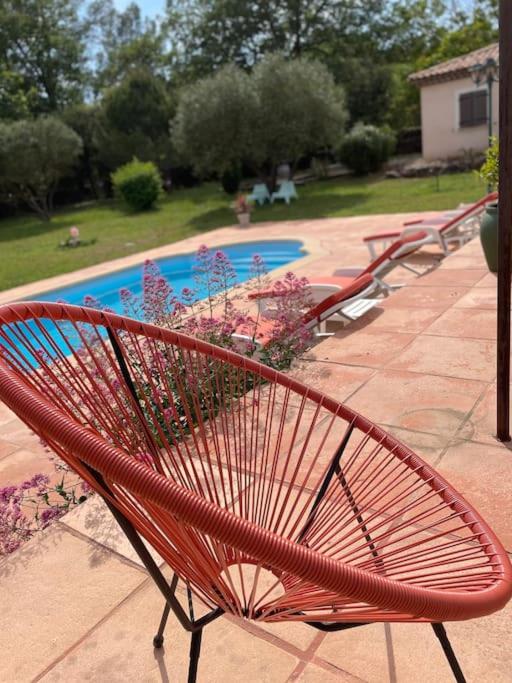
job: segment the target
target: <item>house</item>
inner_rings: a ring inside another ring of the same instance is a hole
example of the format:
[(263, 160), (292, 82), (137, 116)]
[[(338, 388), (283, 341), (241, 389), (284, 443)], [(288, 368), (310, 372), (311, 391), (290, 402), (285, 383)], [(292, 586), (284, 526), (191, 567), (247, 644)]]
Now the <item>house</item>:
[[(420, 88), (422, 129), (422, 145), (423, 157), (427, 160), (436, 160), (460, 156), (467, 151), (484, 151), (488, 145), (488, 115), (489, 103), (487, 83), (475, 84), (471, 76), (471, 69), (478, 65), (485, 64), (490, 58), (498, 64), (499, 54), (498, 42), (488, 46), (422, 70), (411, 75), (408, 80)], [(498, 132), (498, 112), (499, 98), (498, 87), (494, 87), (492, 93), (493, 131)]]

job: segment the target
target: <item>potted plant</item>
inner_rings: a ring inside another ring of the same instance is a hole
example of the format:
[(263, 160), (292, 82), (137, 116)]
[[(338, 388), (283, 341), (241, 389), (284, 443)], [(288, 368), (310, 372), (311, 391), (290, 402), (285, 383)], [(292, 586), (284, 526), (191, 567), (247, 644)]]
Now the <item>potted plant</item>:
[[(491, 272), (497, 272), (498, 268), (498, 203), (496, 202), (487, 205), (480, 229), (480, 237), (482, 246), (488, 267)], [(497, 139), (495, 138), (486, 153), (486, 159), (480, 170), (480, 177), (487, 182), (489, 187), (497, 191), (499, 180), (499, 147)]]
[(247, 228), (250, 223), (250, 216), (251, 208), (245, 196), (239, 195), (236, 200), (234, 204), (234, 210), (238, 218), (239, 224), (241, 228)]

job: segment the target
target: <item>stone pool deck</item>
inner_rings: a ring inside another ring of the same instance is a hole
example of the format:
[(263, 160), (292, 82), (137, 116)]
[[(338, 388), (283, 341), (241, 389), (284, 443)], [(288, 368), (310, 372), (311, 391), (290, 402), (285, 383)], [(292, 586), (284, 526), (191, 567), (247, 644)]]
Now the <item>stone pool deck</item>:
[[(356, 409), (397, 435), (436, 468), (479, 509), (507, 547), (512, 552), (512, 456), (509, 444), (500, 444), (494, 439), (495, 379), (496, 280), (486, 269), (477, 239), (444, 260), (438, 268), (418, 278), (397, 269), (392, 278), (408, 283), (361, 319), (313, 348), (295, 375)], [(114, 526), (105, 516), (94, 499), (73, 512), (0, 564), (0, 682), (36, 681), (186, 681), (189, 636), (174, 622), (169, 622), (164, 649), (156, 653), (150, 644), (161, 612), (162, 599)], [(428, 625), (374, 625), (328, 635), (299, 624), (257, 626), (224, 616), (205, 630), (198, 681), (205, 682), (365, 681), (375, 683), (448, 683), (452, 678), (437, 641)], [(308, 239), (317, 243), (306, 263), (297, 263), (294, 272), (329, 275), (336, 267), (368, 262), (368, 254), (360, 239), (363, 234), (396, 227), (409, 216), (374, 217), (261, 225), (244, 232), (229, 227), (179, 244), (187, 252), (203, 241), (211, 245), (272, 237)], [(447, 630), (469, 682), (502, 683), (509, 681), (512, 656), (510, 607), (502, 612), (478, 621), (448, 624)], [(42, 470), (45, 459), (34, 438), (5, 407), (0, 407), (0, 481), (19, 480), (29, 468)], [(414, 261), (425, 266), (434, 264), (437, 250), (424, 250)]]

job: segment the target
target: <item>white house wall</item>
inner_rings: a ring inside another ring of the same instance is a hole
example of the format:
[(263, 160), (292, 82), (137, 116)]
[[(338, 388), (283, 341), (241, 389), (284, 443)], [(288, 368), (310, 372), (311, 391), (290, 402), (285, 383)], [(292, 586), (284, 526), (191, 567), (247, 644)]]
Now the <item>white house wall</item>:
[[(473, 127), (459, 128), (459, 111), (458, 98), (459, 94), (477, 89), (469, 77), (443, 83), (423, 86), (421, 90), (422, 139), (423, 157), (427, 160), (445, 159), (451, 157), (460, 156), (464, 150), (482, 151), (487, 148), (488, 123)], [(498, 84), (494, 85), (493, 92), (493, 128), (496, 135), (498, 131), (498, 107), (499, 103)]]

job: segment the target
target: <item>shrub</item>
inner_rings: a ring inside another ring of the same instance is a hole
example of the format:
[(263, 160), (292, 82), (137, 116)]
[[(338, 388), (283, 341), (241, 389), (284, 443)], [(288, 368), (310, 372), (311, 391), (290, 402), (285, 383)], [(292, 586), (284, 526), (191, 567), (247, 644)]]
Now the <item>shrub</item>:
[(340, 151), (340, 159), (359, 176), (378, 171), (384, 162), (388, 160), (395, 148), (395, 138), (392, 132), (384, 128), (378, 128), (371, 125), (357, 124), (344, 139)]
[(137, 159), (134, 160), (118, 168), (112, 175), (112, 181), (116, 193), (133, 209), (138, 211), (142, 210), (146, 210), (152, 207), (158, 198), (161, 191), (161, 180), (160, 175), (155, 165), (151, 162), (141, 162)]
[(499, 144), (497, 138), (494, 136), (492, 144), (486, 151), (486, 159), (480, 170), (480, 177), (487, 182), (487, 184), (495, 190), (498, 188), (499, 178)]
[(221, 184), (224, 191), (228, 194), (233, 195), (237, 193), (239, 189), (242, 177), (240, 169), (238, 166), (233, 167), (233, 168), (226, 170), (223, 174), (221, 178)]

